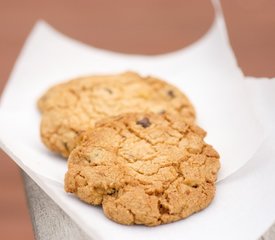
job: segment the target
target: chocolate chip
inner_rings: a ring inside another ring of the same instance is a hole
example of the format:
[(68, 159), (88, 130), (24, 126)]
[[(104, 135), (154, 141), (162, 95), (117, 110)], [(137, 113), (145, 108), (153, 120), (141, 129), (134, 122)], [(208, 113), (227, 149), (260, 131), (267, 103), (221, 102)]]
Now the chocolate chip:
[(161, 110), (160, 112), (159, 110), (159, 114), (161, 114), (161, 115), (166, 113), (166, 111), (165, 110)]
[(175, 98), (175, 95), (173, 91), (171, 90), (170, 89), (167, 93), (171, 98)]
[(67, 142), (63, 142), (63, 145), (67, 152), (70, 152)]
[(158, 206), (160, 214), (169, 214), (169, 209), (160, 203), (158, 203)]
[(142, 119), (137, 121), (136, 123), (139, 125), (140, 125), (144, 128), (146, 128), (150, 126), (151, 124), (150, 120), (146, 117)]
[(114, 93), (111, 91), (113, 90), (111, 90), (108, 88), (103, 88), (110, 94)]

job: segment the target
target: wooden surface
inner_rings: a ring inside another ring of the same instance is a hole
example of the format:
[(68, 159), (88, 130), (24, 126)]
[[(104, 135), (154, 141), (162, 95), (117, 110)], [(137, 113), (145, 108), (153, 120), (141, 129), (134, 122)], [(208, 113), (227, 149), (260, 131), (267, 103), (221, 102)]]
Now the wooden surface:
[(0, 200), (0, 239), (2, 240), (33, 239), (32, 229), (30, 219), (29, 217), (24, 194), (24, 190), (19, 170), (14, 162), (12, 162), (0, 149), (0, 187), (1, 191)]
[[(114, 1), (102, 0), (82, 0), (78, 1), (66, 0), (50, 0), (44, 1), (27, 0), (23, 1), (17, 0), (0, 0), (0, 92), (2, 91), (25, 39), (36, 21), (42, 18), (66, 34), (92, 45), (121, 52), (151, 54), (162, 53), (182, 48), (195, 41), (205, 33), (210, 26), (213, 19), (213, 10), (209, 1), (203, 0), (192, 1), (188, 0), (118, 0)], [(223, 5), (232, 44), (239, 63), (246, 75), (275, 77), (275, 1), (269, 0), (222, 0)], [(21, 178), (17, 168), (4, 153), (0, 152), (0, 187), (1, 191), (0, 202), (0, 239), (33, 239), (32, 230), (27, 210)]]

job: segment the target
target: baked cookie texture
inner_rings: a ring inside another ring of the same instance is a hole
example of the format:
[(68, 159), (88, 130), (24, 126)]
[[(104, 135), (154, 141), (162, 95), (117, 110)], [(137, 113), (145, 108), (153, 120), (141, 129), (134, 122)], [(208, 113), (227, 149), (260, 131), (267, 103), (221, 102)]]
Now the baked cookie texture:
[(69, 156), (68, 165), (68, 170), (65, 177), (65, 190), (76, 195), (82, 200), (93, 205), (102, 205), (105, 215), (114, 221), (125, 225), (138, 224), (153, 226), (171, 222), (185, 218), (194, 213), (203, 209), (209, 205), (215, 195), (215, 183), (220, 166), (218, 153), (209, 145), (204, 142), (205, 131), (193, 124), (183, 121), (178, 115), (147, 113), (129, 113), (107, 118), (97, 123), (94, 128), (84, 134), (81, 144), (76, 147)]
[(38, 100), (38, 107), (42, 114), (41, 128), (41, 137), (44, 144), (52, 151), (67, 157), (76, 144), (75, 140), (80, 133), (94, 126), (95, 122), (106, 117), (113, 116), (128, 112), (152, 112), (159, 113), (168, 112), (172, 114), (178, 114), (187, 120), (194, 121), (195, 117), (195, 111), (188, 98), (175, 87), (165, 82), (153, 77), (142, 77), (132, 71), (117, 75), (101, 76), (94, 76), (75, 79), (65, 83), (57, 85), (51, 88)]

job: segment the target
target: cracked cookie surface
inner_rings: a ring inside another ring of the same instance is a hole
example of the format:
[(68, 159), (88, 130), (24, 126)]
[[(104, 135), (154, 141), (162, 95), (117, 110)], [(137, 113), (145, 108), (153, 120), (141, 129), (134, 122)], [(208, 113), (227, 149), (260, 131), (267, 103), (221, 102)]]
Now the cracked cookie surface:
[(68, 165), (68, 170), (65, 177), (65, 190), (76, 195), (82, 200), (93, 205), (102, 205), (105, 215), (109, 218), (121, 224), (141, 224), (153, 226), (182, 219), (208, 206), (214, 197), (215, 191), (215, 183), (220, 166), (218, 153), (209, 145), (204, 142), (205, 131), (193, 124), (187, 123), (177, 116), (173, 116), (169, 114), (141, 113), (129, 113), (107, 118), (97, 123), (94, 128), (85, 133), (81, 144), (76, 147), (69, 156)]
[(41, 127), (40, 127), (42, 142), (52, 151), (67, 157), (75, 146), (75, 140), (80, 133), (94, 126), (95, 122), (109, 116), (113, 116), (128, 112), (154, 112), (159, 113), (168, 112), (174, 114), (178, 114), (184, 118), (191, 121), (195, 120), (195, 112), (192, 105), (186, 96), (173, 86), (165, 82), (152, 77), (142, 77), (132, 71), (117, 75), (101, 76), (94, 76), (81, 78), (69, 81), (69, 82), (57, 85), (49, 89), (38, 101), (38, 107), (42, 114)]

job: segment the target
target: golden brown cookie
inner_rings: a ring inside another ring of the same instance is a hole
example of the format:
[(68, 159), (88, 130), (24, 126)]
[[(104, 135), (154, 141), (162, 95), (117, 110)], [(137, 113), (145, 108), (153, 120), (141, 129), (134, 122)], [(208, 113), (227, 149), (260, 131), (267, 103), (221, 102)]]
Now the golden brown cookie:
[(127, 72), (119, 75), (85, 77), (69, 81), (69, 82), (57, 85), (49, 89), (38, 101), (38, 106), (42, 114), (41, 129), (41, 136), (44, 143), (49, 149), (66, 157), (67, 157), (76, 144), (75, 139), (81, 132), (93, 127), (96, 121), (106, 117), (128, 112), (145, 112), (149, 111), (158, 113), (167, 112), (180, 115), (187, 120), (193, 121), (195, 117), (195, 112), (192, 105), (185, 95), (176, 88), (165, 82), (152, 77), (142, 77), (135, 73), (131, 72)]
[(85, 140), (73, 150), (69, 157), (68, 164), (68, 170), (65, 177), (65, 190), (76, 195), (82, 200), (93, 205), (102, 205), (105, 215), (109, 218), (121, 224), (142, 224), (152, 226), (175, 221), (186, 217), (208, 206), (214, 197), (215, 191), (215, 183), (220, 166), (218, 153), (209, 145), (204, 142), (205, 132), (196, 125), (184, 122), (180, 117), (166, 114), (144, 113), (129, 113), (103, 120), (97, 123), (95, 127), (87, 133)]

